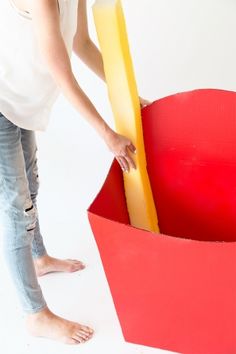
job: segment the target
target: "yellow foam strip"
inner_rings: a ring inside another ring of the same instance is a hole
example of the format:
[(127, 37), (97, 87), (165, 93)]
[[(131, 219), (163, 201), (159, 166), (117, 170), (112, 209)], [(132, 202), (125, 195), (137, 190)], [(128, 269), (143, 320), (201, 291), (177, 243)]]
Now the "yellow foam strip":
[(124, 16), (120, 0), (97, 0), (93, 6), (93, 13), (99, 42), (103, 59), (105, 75), (108, 88), (108, 93), (115, 121), (116, 131), (121, 134), (129, 138), (136, 145), (137, 153), (136, 157), (132, 154), (138, 170), (131, 169), (129, 173), (124, 173), (124, 185), (128, 211), (130, 218), (131, 225), (140, 228), (159, 233), (157, 216), (149, 179), (146, 168), (146, 161), (143, 136), (140, 105), (129, 47)]

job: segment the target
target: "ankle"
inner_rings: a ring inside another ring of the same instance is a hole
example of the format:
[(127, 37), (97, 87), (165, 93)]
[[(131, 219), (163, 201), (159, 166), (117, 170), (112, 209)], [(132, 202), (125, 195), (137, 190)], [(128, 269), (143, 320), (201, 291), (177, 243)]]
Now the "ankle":
[(46, 265), (51, 257), (47, 254), (44, 255), (39, 257), (34, 258), (34, 263), (37, 265), (41, 266)]
[(40, 320), (44, 318), (52, 317), (53, 315), (53, 314), (49, 309), (47, 306), (46, 308), (45, 308), (40, 311), (33, 313), (28, 314), (26, 318), (27, 322), (32, 322)]

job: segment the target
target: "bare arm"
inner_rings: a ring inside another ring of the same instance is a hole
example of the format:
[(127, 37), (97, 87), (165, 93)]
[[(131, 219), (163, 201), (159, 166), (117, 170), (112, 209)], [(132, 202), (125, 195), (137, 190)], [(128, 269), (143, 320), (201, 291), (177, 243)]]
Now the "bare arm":
[[(87, 0), (80, 0), (78, 5), (77, 22), (77, 29), (76, 33), (74, 37), (73, 46), (73, 50), (77, 57), (81, 59), (97, 76), (105, 82), (106, 81), (105, 76), (102, 57), (101, 53), (97, 47), (94, 43), (90, 38), (88, 29), (87, 12)], [(139, 97), (141, 107), (143, 107), (151, 103), (151, 102), (141, 97)]]
[(110, 133), (110, 129), (106, 123), (99, 114), (89, 99), (81, 89), (73, 73), (70, 60), (60, 29), (59, 14), (56, 0), (36, 0), (34, 1), (30, 1), (30, 9), (33, 22), (33, 26), (39, 46), (41, 51), (42, 57), (46, 64), (51, 74), (61, 89), (63, 93), (73, 105), (88, 121), (95, 128), (102, 138), (106, 139), (106, 134)]
[(99, 50), (94, 43), (90, 38), (88, 30), (87, 13), (87, 0), (80, 0), (78, 5), (77, 22), (77, 29), (76, 33), (74, 37), (73, 46), (73, 50), (76, 55), (99, 77), (105, 82), (105, 75), (103, 65), (103, 61), (102, 56)]
[(32, 18), (33, 27), (42, 57), (52, 76), (60, 88), (62, 92), (87, 121), (92, 125), (107, 144), (110, 150), (113, 152), (121, 166), (128, 170), (131, 166), (136, 167), (127, 150), (134, 151), (134, 147), (130, 140), (116, 133), (110, 128), (97, 111), (93, 104), (80, 87), (73, 73), (69, 56), (60, 29), (60, 18), (57, 4), (57, 0), (29, 0), (29, 7)]

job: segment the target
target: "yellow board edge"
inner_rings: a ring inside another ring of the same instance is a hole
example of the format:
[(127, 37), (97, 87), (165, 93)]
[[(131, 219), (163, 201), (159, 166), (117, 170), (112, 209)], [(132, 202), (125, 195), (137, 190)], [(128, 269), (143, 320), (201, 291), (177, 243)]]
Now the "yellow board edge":
[(115, 121), (116, 132), (130, 138), (136, 147), (137, 151), (136, 157), (132, 154), (138, 169), (123, 174), (124, 178), (124, 185), (128, 212), (132, 226), (155, 232), (159, 232), (158, 222), (156, 210), (146, 166), (146, 159), (144, 146), (142, 125), (140, 104), (129, 46), (124, 15), (120, 0), (97, 0), (93, 6), (93, 14), (99, 43), (102, 55), (106, 80), (108, 89), (108, 93)]

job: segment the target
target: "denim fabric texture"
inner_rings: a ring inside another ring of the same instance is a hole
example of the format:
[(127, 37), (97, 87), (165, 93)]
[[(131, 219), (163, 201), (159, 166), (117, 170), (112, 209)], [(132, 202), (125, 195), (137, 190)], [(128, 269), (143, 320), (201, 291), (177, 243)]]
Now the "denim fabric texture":
[(0, 221), (3, 227), (3, 237), (4, 251), (7, 263), (23, 309), (27, 313), (34, 313), (40, 311), (46, 307), (46, 303), (43, 296), (36, 274), (33, 259), (47, 254), (40, 230), (36, 201), (39, 187), (39, 181), (37, 161), (37, 148), (35, 132), (31, 130), (26, 130), (17, 126), (11, 122), (0, 112)]

